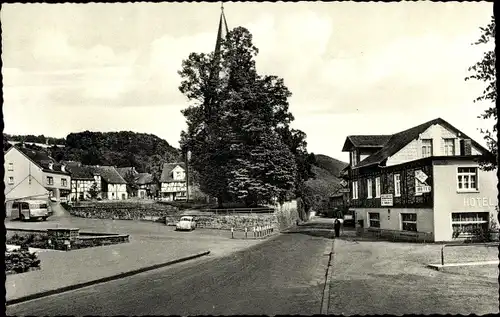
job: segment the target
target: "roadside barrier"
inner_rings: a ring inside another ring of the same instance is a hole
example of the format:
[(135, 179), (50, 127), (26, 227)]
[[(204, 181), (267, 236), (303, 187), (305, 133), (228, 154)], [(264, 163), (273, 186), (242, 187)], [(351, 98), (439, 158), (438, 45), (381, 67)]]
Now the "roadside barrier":
[[(248, 239), (253, 237), (253, 239), (266, 238), (273, 234), (275, 231), (273, 226), (271, 225), (266, 225), (264, 226), (258, 226), (239, 228), (231, 227), (231, 239)], [(254, 232), (252, 233), (254, 234), (249, 236), (249, 231)]]
[(444, 250), (445, 248), (454, 247), (472, 247), (477, 246), (494, 247), (498, 247), (498, 243), (465, 243), (461, 244), (444, 244), (441, 248), (441, 266), (442, 264), (444, 267), (445, 262), (445, 254)]

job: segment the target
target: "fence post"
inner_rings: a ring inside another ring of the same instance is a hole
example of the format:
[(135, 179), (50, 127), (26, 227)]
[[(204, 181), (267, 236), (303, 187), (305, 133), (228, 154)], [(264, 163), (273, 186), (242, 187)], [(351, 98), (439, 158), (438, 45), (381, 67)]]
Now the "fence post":
[(231, 234), (233, 240), (234, 238), (234, 229), (235, 228), (231, 227)]
[(444, 249), (446, 245), (443, 245), (442, 249), (441, 247), (441, 263), (444, 267)]
[(245, 239), (247, 239), (247, 227), (245, 227)]

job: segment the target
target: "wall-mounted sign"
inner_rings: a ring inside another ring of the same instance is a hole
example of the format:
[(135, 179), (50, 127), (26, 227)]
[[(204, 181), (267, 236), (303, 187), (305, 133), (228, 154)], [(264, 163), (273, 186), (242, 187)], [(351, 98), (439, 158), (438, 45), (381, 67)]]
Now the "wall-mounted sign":
[(424, 185), (422, 186), (417, 186), (416, 189), (416, 193), (418, 194), (423, 193), (427, 193), (431, 192), (431, 186)]
[(416, 170), (415, 173), (415, 178), (419, 180), (421, 183), (425, 183), (425, 181), (426, 181), (428, 177), (425, 173), (420, 170)]
[(381, 200), (381, 206), (393, 206), (393, 195), (391, 194), (383, 194), (380, 196)]
[(349, 193), (350, 191), (350, 189), (348, 188), (343, 188), (339, 189), (339, 192), (342, 193)]
[(346, 187), (348, 184), (348, 182), (342, 179), (340, 182), (340, 185), (344, 187)]

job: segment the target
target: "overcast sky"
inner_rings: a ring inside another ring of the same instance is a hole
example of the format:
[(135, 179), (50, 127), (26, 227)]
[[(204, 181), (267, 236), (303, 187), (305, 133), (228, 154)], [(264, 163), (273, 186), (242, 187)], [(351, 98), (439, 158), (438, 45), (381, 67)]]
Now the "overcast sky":
[[(486, 105), (473, 104), (473, 100), (483, 89), (484, 84), (464, 81), (468, 67), (480, 59), (485, 48), (470, 45), (480, 36), (479, 27), (487, 25), (493, 12), (492, 3), (472, 2), (338, 3), (229, 3), (224, 4), (229, 28), (243, 26), (249, 29), (260, 52), (257, 58), (258, 72), (283, 77), (293, 95), (290, 99), (290, 108), (296, 119), (293, 126), (308, 133), (308, 150), (347, 161), (348, 155), (340, 151), (346, 136), (352, 134), (392, 134), (438, 117), (443, 118), (484, 145), (477, 129), (485, 124), (476, 117)], [(180, 78), (177, 74), (183, 60), (191, 52), (209, 52), (214, 49), (220, 11), (220, 3), (152, 3), (94, 4), (3, 4), (1, 13), (2, 29), (4, 114), (5, 132), (12, 134), (30, 134), (63, 137), (72, 131), (113, 131), (128, 130), (155, 134), (177, 147), (181, 130), (185, 128), (185, 121), (180, 111), (189, 104), (178, 89)]]

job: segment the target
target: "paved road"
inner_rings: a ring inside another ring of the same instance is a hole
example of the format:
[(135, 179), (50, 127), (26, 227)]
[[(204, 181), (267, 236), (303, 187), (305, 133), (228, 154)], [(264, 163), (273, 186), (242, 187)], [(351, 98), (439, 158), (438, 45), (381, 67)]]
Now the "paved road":
[[(143, 274), (81, 290), (7, 307), (7, 315), (214, 315), (265, 314), (310, 315), (319, 313), (327, 258), (323, 255), (331, 246), (331, 231), (327, 230), (332, 222), (324, 219), (316, 219), (314, 224), (308, 224), (291, 233), (281, 235), (272, 240), (229, 256), (205, 259)], [(433, 314), (482, 314), (498, 312), (498, 282), (493, 275), (455, 274), (433, 271), (424, 266), (438, 254), (436, 246), (376, 241), (353, 241), (354, 232), (346, 228), (344, 235), (336, 241), (329, 301), (329, 314)]]
[(323, 254), (332, 245), (332, 240), (303, 234), (285, 234), (265, 243), (227, 257), (205, 260), (201, 259), (193, 263), (183, 264), (84, 289), (7, 307), (7, 315), (182, 315), (295, 314), (311, 315), (320, 313), (324, 279), (327, 258)]

